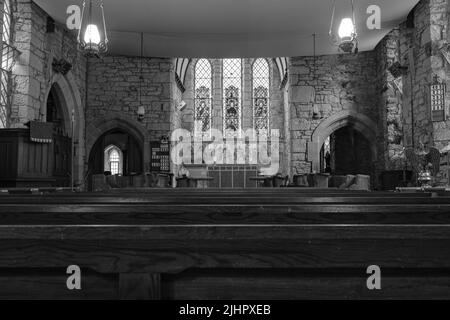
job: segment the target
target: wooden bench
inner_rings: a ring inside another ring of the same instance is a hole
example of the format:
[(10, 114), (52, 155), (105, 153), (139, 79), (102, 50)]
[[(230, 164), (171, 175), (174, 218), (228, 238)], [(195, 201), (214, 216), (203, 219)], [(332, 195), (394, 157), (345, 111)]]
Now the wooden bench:
[[(149, 190), (145, 192), (118, 192), (89, 194), (13, 195), (0, 197), (0, 298), (136, 298), (151, 299), (232, 298), (251, 299), (354, 298), (450, 298), (450, 197), (445, 193), (344, 192), (336, 190), (321, 191), (289, 188), (284, 189), (234, 190), (230, 191), (206, 189)], [(68, 291), (65, 285), (67, 266), (77, 264), (82, 270), (83, 291)], [(366, 289), (366, 267), (374, 264), (381, 266), (383, 290), (377, 292)]]

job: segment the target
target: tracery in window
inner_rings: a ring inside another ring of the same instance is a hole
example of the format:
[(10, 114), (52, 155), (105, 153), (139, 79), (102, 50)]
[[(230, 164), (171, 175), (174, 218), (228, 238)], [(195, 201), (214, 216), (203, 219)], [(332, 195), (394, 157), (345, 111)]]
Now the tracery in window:
[(235, 135), (237, 131), (241, 129), (241, 117), (242, 109), (241, 111), (242, 97), (242, 64), (241, 59), (223, 59), (223, 96), (224, 100), (223, 107), (223, 120), (224, 136), (231, 136)]
[(212, 70), (210, 62), (206, 59), (201, 59), (197, 61), (195, 68), (195, 97), (195, 101), (194, 118), (196, 126), (195, 131), (196, 134), (200, 133), (203, 134), (209, 132), (211, 128), (211, 119), (212, 97)]
[(253, 112), (254, 126), (255, 130), (259, 132), (264, 130), (268, 133), (269, 127), (270, 101), (270, 78), (269, 65), (266, 59), (260, 58), (255, 61), (253, 65)]

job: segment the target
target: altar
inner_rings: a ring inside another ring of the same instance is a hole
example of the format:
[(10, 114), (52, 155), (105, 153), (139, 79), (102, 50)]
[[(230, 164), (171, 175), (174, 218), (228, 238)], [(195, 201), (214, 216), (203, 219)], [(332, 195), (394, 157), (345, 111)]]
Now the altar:
[(258, 178), (259, 167), (255, 165), (217, 165), (195, 164), (187, 164), (183, 166), (186, 171), (186, 177), (192, 180), (198, 180), (198, 187), (202, 188), (229, 189), (238, 189), (257, 188), (257, 182), (255, 178)]

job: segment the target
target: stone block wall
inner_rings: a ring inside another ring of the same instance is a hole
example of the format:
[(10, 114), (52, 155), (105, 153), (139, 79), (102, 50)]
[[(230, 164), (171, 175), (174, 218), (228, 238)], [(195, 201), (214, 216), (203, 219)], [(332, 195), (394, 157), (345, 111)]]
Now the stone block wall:
[(40, 87), (36, 88), (34, 97), (30, 95), (30, 79), (32, 78), (30, 62), (31, 49), (32, 27), (33, 6), (31, 1), (24, 1), (18, 0), (13, 11), (14, 26), (13, 35), (13, 45), (20, 51), (20, 55), (16, 61), (13, 70), (13, 84), (10, 114), (10, 127), (22, 127), (27, 121), (36, 119), (39, 115), (40, 106), (36, 98), (37, 91), (40, 91)]
[(406, 108), (404, 114), (406, 126), (406, 132), (411, 136), (411, 140), (407, 139), (407, 144), (416, 148), (421, 144), (430, 144), (433, 140), (433, 127), (431, 119), (428, 85), (431, 83), (433, 76), (431, 70), (431, 61), (430, 4), (429, 0), (422, 0), (416, 7), (413, 12), (414, 30), (404, 30), (406, 39), (408, 46), (404, 45), (403, 49), (408, 50), (406, 54), (409, 71), (405, 85), (406, 89), (405, 104), (410, 104), (410, 109)]
[[(446, 103), (445, 113), (447, 118), (444, 121), (432, 122), (433, 145), (440, 150), (450, 146), (450, 71), (449, 64), (441, 53), (441, 48), (450, 42), (450, 34), (449, 29), (450, 25), (449, 15), (450, 5), (450, 1), (446, 0), (429, 0), (430, 4), (430, 27), (431, 55), (430, 60), (431, 70), (430, 74), (431, 78), (430, 81), (433, 81), (434, 75), (438, 76), (447, 86)], [(442, 154), (441, 159), (441, 166), (440, 171), (437, 177), (437, 182), (441, 185), (449, 185), (450, 154)], [(428, 99), (428, 109), (430, 103)]]
[[(173, 105), (173, 65), (171, 59), (157, 58), (147, 58), (131, 57), (110, 56), (99, 59), (93, 58), (88, 60), (88, 100), (86, 112), (86, 126), (93, 124), (96, 120), (105, 118), (112, 114), (116, 114), (119, 118), (123, 116), (138, 121), (139, 92), (141, 86), (141, 101), (146, 110), (146, 114), (140, 125), (147, 130), (148, 140), (158, 140), (163, 136), (167, 136), (171, 129), (171, 109)], [(140, 83), (140, 68), (142, 62), (143, 79)]]
[(364, 115), (375, 123), (379, 121), (378, 95), (376, 85), (376, 71), (377, 61), (375, 52), (366, 52), (355, 55), (333, 55), (314, 57), (296, 57), (290, 59), (289, 74), (289, 96), (291, 147), (291, 163), (294, 173), (308, 173), (315, 170), (312, 166), (313, 159), (309, 159), (309, 144), (313, 144), (312, 137), (317, 128), (329, 118), (335, 115), (348, 113)]
[[(441, 150), (450, 143), (450, 122), (449, 113), (450, 93), (447, 89), (446, 104), (446, 117), (444, 121), (433, 122), (431, 114), (430, 95), (429, 85), (434, 81), (434, 77), (437, 76), (446, 83), (448, 89), (450, 84), (450, 75), (446, 61), (440, 51), (444, 44), (449, 42), (448, 29), (449, 25), (448, 16), (449, 2), (445, 0), (422, 0), (411, 13), (411, 21), (414, 25), (400, 24), (400, 58), (403, 64), (409, 67), (407, 74), (403, 78), (404, 90), (402, 115), (404, 126), (405, 146), (420, 149), (426, 146), (433, 146)], [(448, 184), (448, 172), (449, 166), (444, 154), (441, 160), (442, 166), (437, 178), (439, 186)]]
[(379, 97), (380, 134), (378, 138), (378, 148), (380, 155), (378, 166), (380, 171), (389, 170), (402, 170), (404, 167), (405, 157), (404, 159), (403, 122), (402, 116), (403, 108), (403, 77), (399, 77), (399, 86), (394, 84), (395, 78), (388, 69), (396, 62), (401, 63), (400, 58), (400, 30), (397, 28), (392, 31), (379, 43), (375, 49), (377, 56), (377, 90)]
[(20, 52), (19, 56), (13, 69), (13, 91), (11, 111), (11, 127), (21, 127), (30, 120), (45, 120), (46, 112), (46, 105), (48, 94), (57, 77), (52, 68), (53, 59), (65, 58), (73, 67), (69, 75), (76, 85), (77, 94), (84, 105), (86, 76), (86, 61), (82, 54), (77, 48), (76, 33), (67, 31), (66, 27), (56, 23), (55, 33), (46, 33), (47, 19), (48, 15), (31, 0), (17, 0), (14, 14), (14, 44)]

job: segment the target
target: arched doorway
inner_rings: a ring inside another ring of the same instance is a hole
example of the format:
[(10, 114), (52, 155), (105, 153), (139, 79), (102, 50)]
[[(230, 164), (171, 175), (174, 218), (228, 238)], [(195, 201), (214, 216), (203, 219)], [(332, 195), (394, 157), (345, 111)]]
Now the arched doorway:
[(142, 174), (144, 170), (142, 153), (143, 147), (139, 140), (133, 135), (122, 129), (112, 129), (100, 136), (92, 147), (89, 158), (89, 185), (91, 185), (91, 181), (92, 175), (99, 174), (114, 174), (126, 176), (136, 174)]
[(330, 173), (334, 175), (354, 175), (358, 174), (373, 175), (374, 171), (372, 150), (371, 149), (370, 143), (364, 135), (353, 127), (350, 125), (339, 129), (332, 133), (325, 141), (322, 147), (320, 155), (321, 159), (320, 171), (324, 173)]
[[(337, 133), (337, 137), (340, 141), (344, 141), (345, 138), (338, 138), (341, 137), (347, 137), (348, 140), (352, 134), (352, 139), (356, 139), (358, 146), (362, 146), (361, 153), (367, 147), (370, 149), (371, 163), (375, 163), (377, 160), (377, 126), (371, 119), (364, 115), (353, 111), (342, 111), (324, 120), (314, 131), (310, 142), (308, 145), (308, 158), (312, 165), (312, 171), (317, 172), (321, 172), (323, 169), (324, 157), (326, 153), (323, 148), (329, 138), (331, 142), (331, 136)], [(338, 130), (348, 128), (341, 131)], [(331, 151), (331, 143), (330, 144), (330, 149)]]

